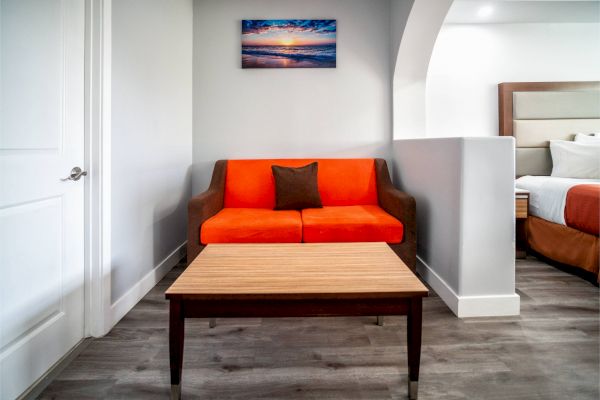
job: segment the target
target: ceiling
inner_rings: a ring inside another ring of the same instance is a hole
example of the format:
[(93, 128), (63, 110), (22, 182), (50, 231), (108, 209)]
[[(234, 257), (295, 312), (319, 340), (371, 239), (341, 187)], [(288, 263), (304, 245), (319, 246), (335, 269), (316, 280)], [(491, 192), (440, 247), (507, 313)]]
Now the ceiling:
[(544, 0), (528, 1), (514, 0), (455, 0), (450, 9), (444, 23), (469, 24), (496, 23), (600, 23), (600, 1), (593, 0), (585, 1), (574, 1), (558, 0), (554, 1)]

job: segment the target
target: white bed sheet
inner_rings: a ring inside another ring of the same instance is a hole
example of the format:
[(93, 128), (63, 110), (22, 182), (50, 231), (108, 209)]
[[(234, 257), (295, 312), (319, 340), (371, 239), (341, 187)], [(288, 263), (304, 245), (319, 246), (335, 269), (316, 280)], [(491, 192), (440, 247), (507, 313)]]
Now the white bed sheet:
[(596, 179), (585, 179), (565, 178), (545, 176), (523, 176), (516, 180), (516, 188), (524, 189), (530, 192), (529, 201), (529, 210), (530, 214), (554, 223), (565, 225), (564, 210), (566, 203), (566, 195), (570, 188), (576, 185), (594, 183), (600, 184), (600, 180)]

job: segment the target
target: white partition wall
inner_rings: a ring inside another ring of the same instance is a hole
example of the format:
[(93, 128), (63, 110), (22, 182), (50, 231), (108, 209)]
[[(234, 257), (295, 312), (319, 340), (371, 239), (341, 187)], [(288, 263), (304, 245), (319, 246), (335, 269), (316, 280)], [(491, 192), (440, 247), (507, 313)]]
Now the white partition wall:
[(514, 179), (514, 139), (510, 137), (492, 137), (488, 138), (438, 138), (395, 140), (393, 152), (393, 169), (396, 185), (415, 197), (417, 202), (418, 252), (418, 271), (458, 317), (511, 315), (519, 315), (519, 297), (515, 292), (515, 271), (514, 248), (515, 244)]

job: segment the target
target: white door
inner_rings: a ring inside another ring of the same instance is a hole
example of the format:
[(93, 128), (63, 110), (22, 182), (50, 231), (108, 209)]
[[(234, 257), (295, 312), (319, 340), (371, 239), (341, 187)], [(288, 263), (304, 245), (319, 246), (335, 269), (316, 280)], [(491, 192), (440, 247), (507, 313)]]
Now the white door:
[(84, 0), (0, 0), (0, 399), (6, 400), (16, 398), (84, 337), (84, 179), (61, 181), (76, 166), (84, 167)]

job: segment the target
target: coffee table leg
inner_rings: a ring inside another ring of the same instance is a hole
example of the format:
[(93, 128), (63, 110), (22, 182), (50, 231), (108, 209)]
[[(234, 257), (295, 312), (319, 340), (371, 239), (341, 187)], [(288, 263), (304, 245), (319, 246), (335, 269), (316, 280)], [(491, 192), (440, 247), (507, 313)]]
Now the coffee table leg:
[(181, 300), (173, 299), (170, 302), (170, 314), (169, 319), (170, 323), (169, 330), (170, 362), (171, 386), (171, 400), (179, 400), (181, 397), (181, 382), (183, 355), (184, 335), (184, 322), (185, 322)]
[(408, 386), (409, 398), (413, 400), (417, 399), (418, 393), (418, 384), (421, 348), (422, 324), (422, 298), (412, 298), (410, 301), (409, 311), (407, 317), (407, 338), (408, 368), (409, 372), (408, 381)]

